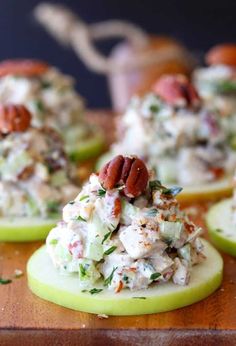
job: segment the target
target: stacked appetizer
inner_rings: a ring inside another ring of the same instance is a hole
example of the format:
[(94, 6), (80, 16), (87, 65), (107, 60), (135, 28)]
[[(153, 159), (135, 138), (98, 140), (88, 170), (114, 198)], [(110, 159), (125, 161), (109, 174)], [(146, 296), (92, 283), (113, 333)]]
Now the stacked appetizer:
[(0, 240), (5, 241), (27, 241), (31, 240), (44, 239), (51, 228), (58, 221), (58, 217), (63, 205), (68, 201), (76, 196), (79, 191), (73, 180), (74, 171), (68, 160), (63, 147), (63, 142), (59, 134), (53, 129), (49, 127), (36, 128), (31, 126), (31, 113), (22, 105), (5, 104), (0, 106), (0, 216)]
[(230, 136), (223, 125), (218, 112), (205, 108), (197, 92), (191, 83), (183, 75), (166, 75), (159, 79), (153, 89), (153, 93), (146, 94), (143, 98), (133, 97), (124, 115), (119, 119), (118, 130), (118, 141), (111, 147), (111, 152), (100, 160), (100, 165), (109, 156), (120, 153), (129, 154), (133, 153), (141, 157), (155, 172), (155, 176), (165, 184), (179, 184), (185, 188), (180, 197), (186, 200), (190, 199), (213, 198), (229, 193), (231, 189), (231, 180), (236, 162), (236, 153), (231, 146)]
[(212, 241), (218, 248), (227, 253), (231, 255), (236, 256), (236, 175), (234, 181), (234, 191), (233, 198), (226, 199), (219, 202), (210, 208), (207, 215), (206, 219), (210, 237)]
[(207, 54), (206, 61), (209, 66), (207, 67), (197, 69), (194, 73), (193, 80), (199, 93), (204, 101), (205, 105), (209, 109), (217, 110), (221, 116), (221, 121), (228, 135), (229, 141), (232, 148), (236, 149), (236, 44), (224, 44), (213, 47)]
[(223, 44), (214, 47), (206, 54), (206, 62), (209, 66), (207, 67), (196, 69), (193, 76), (194, 82), (199, 93), (207, 105), (210, 107), (218, 110), (222, 116), (226, 116), (236, 114), (236, 102), (235, 98), (236, 92), (236, 44)]
[(69, 308), (94, 313), (104, 313), (110, 315), (123, 315), (144, 314), (170, 310), (191, 304), (206, 297), (219, 287), (222, 277), (222, 259), (215, 249), (204, 240), (200, 239), (202, 229), (191, 222), (180, 210), (175, 196), (182, 190), (178, 187), (166, 188), (157, 180), (152, 180), (143, 161), (135, 156), (124, 157), (120, 155), (114, 158), (103, 167), (99, 174), (92, 174), (76, 198), (63, 208), (63, 219), (48, 235), (46, 245), (39, 249), (30, 259), (28, 265), (28, 279), (31, 290), (40, 297)]
[(64, 75), (55, 68), (43, 62), (34, 60), (11, 60), (0, 63), (0, 103), (6, 103), (23, 104), (32, 112), (32, 125), (38, 127), (46, 125), (55, 128), (63, 135), (66, 145), (66, 149), (73, 160), (82, 160), (98, 155), (103, 146), (103, 138), (97, 127), (92, 126), (87, 123), (84, 118), (84, 110), (83, 101), (74, 88), (74, 81), (71, 77)]

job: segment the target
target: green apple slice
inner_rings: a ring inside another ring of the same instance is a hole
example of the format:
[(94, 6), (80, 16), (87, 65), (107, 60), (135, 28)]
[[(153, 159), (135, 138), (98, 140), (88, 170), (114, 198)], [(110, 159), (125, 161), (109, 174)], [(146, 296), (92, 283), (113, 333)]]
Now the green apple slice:
[(210, 208), (207, 214), (206, 219), (210, 237), (213, 243), (220, 249), (224, 252), (234, 256), (236, 256), (236, 225), (232, 221), (232, 199), (226, 199), (216, 204)]
[(66, 150), (68, 153), (71, 160), (76, 162), (80, 161), (84, 161), (97, 156), (101, 153), (104, 148), (104, 140), (100, 133), (90, 138), (82, 140), (80, 140), (73, 144), (67, 144), (66, 146)]
[(35, 218), (23, 217), (18, 217), (16, 218), (0, 218), (0, 241), (8, 242), (10, 241), (17, 242), (43, 240), (46, 238), (49, 232), (56, 224), (59, 219), (44, 219), (33, 217)]
[(177, 309), (197, 302), (205, 298), (215, 291), (220, 285), (222, 280), (223, 262), (219, 254), (207, 241), (203, 240), (205, 248), (206, 260), (202, 263), (195, 266), (192, 271), (189, 285), (185, 286), (178, 286), (172, 283), (167, 283), (156, 285), (145, 290), (133, 291), (126, 289), (117, 294), (104, 288), (102, 284), (96, 285), (94, 288), (103, 290), (99, 293), (82, 292), (79, 283), (78, 276), (74, 275), (69, 276), (61, 275), (54, 267), (46, 251), (46, 246), (42, 247), (33, 254), (28, 263), (27, 268), (29, 289), (39, 297), (62, 306), (76, 310), (97, 314), (118, 315), (135, 315), (155, 313)]
[(198, 185), (189, 187), (189, 186), (183, 187), (183, 191), (177, 196), (177, 199), (181, 202), (186, 202), (201, 201), (205, 201), (216, 200), (221, 198), (230, 196), (232, 193), (232, 177), (225, 177), (225, 178), (209, 183), (202, 185)]
[(62, 133), (66, 146), (66, 150), (70, 157), (74, 161), (83, 161), (98, 156), (105, 147), (104, 135), (100, 129), (95, 126), (92, 126), (84, 124), (81, 124), (76, 126), (66, 128)]

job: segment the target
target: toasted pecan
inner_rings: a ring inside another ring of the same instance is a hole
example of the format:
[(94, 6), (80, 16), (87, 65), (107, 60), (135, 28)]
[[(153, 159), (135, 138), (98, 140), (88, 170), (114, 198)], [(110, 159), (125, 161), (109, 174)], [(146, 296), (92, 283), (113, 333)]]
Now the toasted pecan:
[(6, 104), (4, 105), (0, 105), (0, 132), (3, 134), (7, 134), (13, 132), (22, 132), (29, 128), (31, 120), (31, 114), (24, 105), (18, 105)]
[(18, 59), (20, 60), (6, 60), (0, 63), (0, 77), (3, 77), (7, 75), (13, 75), (31, 77), (40, 75), (47, 71), (49, 67), (47, 63), (36, 60), (22, 59)]
[(205, 60), (208, 65), (212, 65), (223, 64), (232, 66), (236, 66), (236, 44), (234, 43), (227, 43), (225, 44), (220, 44), (213, 47), (208, 51), (205, 57)]
[(138, 158), (134, 157), (123, 157), (122, 155), (118, 155), (106, 164), (101, 170), (99, 174), (99, 179), (104, 188), (108, 190), (112, 189), (118, 186), (123, 186), (123, 193), (128, 197), (132, 198), (137, 197), (145, 191), (147, 184), (149, 176), (148, 171), (143, 161)]
[(169, 104), (175, 107), (197, 107), (200, 103), (200, 99), (197, 92), (193, 86), (187, 78), (183, 75), (177, 74), (179, 75), (163, 75), (156, 83), (153, 87), (154, 93), (158, 95), (162, 99)]

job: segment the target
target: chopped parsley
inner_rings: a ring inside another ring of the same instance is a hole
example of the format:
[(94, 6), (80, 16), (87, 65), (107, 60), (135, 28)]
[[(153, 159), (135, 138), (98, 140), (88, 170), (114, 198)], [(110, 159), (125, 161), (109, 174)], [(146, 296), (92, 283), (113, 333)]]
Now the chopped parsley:
[(47, 209), (49, 213), (54, 214), (58, 213), (59, 212), (60, 204), (58, 201), (48, 201), (47, 204)]
[(81, 264), (79, 264), (79, 267), (81, 278), (85, 277), (87, 273), (85, 266), (84, 266)]
[(111, 231), (107, 233), (106, 233), (102, 241), (102, 244), (111, 236), (112, 232)]
[(150, 181), (149, 184), (149, 188), (153, 191), (158, 190), (162, 190), (164, 188), (159, 180), (152, 180), (154, 181)]
[(235, 81), (231, 81), (227, 80), (229, 81), (223, 81), (219, 83), (215, 86), (216, 92), (224, 94), (227, 94), (236, 93), (236, 83)]
[(175, 196), (179, 194), (182, 190), (182, 188), (177, 186), (173, 186), (172, 188), (167, 188), (163, 186), (159, 180), (149, 181), (149, 189), (150, 187), (151, 191), (155, 191), (157, 190), (161, 191), (162, 194), (167, 195)]
[(158, 105), (156, 104), (154, 104), (149, 107), (151, 108), (149, 108), (152, 113), (157, 113), (159, 110), (160, 109)]
[(83, 196), (78, 200), (81, 201), (82, 201), (89, 198), (89, 195), (85, 195)]
[(35, 102), (35, 106), (38, 112), (39, 112), (43, 113), (45, 110), (45, 108), (43, 102), (40, 100), (36, 100)]
[(4, 285), (9, 284), (13, 281), (9, 279), (6, 279), (0, 278), (0, 285)]
[(129, 282), (129, 277), (125, 274), (124, 273), (123, 280), (127, 285)]
[(76, 219), (76, 220), (86, 222), (88, 221), (79, 215)]
[(106, 193), (106, 190), (102, 189), (99, 189), (98, 192), (98, 196), (100, 197), (104, 197)]
[(52, 240), (48, 243), (51, 245), (56, 245), (58, 243), (58, 239), (50, 239)]
[(43, 89), (47, 89), (51, 87), (52, 87), (52, 83), (48, 81), (44, 80), (41, 81), (41, 86)]
[(218, 228), (219, 229), (214, 230), (218, 233), (222, 233), (223, 231), (223, 230)]
[(103, 289), (100, 289), (94, 288), (90, 290), (89, 289), (89, 293), (92, 294), (90, 295), (97, 294), (103, 291)]
[(105, 254), (103, 255), (109, 255), (116, 250), (117, 246), (113, 246), (111, 247), (103, 253)]
[(146, 214), (147, 214), (147, 216), (151, 217), (155, 217), (157, 215), (158, 211), (157, 209), (153, 208), (149, 210), (148, 210)]
[(104, 281), (104, 286), (109, 286), (111, 284), (113, 277), (114, 273), (117, 269), (119, 267), (114, 267), (111, 273)]
[(165, 189), (162, 193), (166, 195), (170, 195), (175, 196), (179, 194), (182, 190), (183, 189), (182, 187), (174, 186), (171, 188)]
[(161, 274), (157, 272), (152, 274), (151, 273), (150, 280), (152, 280), (153, 281), (159, 278), (161, 275)]

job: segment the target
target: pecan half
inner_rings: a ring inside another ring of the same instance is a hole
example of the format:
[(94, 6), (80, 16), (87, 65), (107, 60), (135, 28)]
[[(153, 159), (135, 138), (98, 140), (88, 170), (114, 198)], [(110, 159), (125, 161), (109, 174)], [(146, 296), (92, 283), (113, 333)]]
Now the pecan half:
[(207, 53), (205, 57), (205, 60), (208, 65), (212, 65), (223, 64), (232, 66), (236, 66), (236, 44), (230, 43), (226, 44), (222, 44), (212, 47)]
[(131, 198), (137, 197), (142, 194), (145, 190), (147, 185), (149, 176), (148, 171), (143, 161), (138, 158), (134, 157), (125, 157), (118, 155), (106, 164), (101, 170), (99, 174), (99, 179), (104, 188), (108, 190), (112, 189), (119, 185), (121, 186), (124, 185), (123, 190), (124, 195)]
[(22, 132), (29, 128), (31, 120), (31, 114), (27, 109), (26, 107), (22, 105), (17, 105), (8, 104), (4, 105), (0, 105), (0, 132), (3, 134), (7, 134), (13, 132)]
[(42, 74), (47, 71), (49, 67), (47, 63), (36, 60), (30, 60), (24, 59), (22, 60), (7, 60), (0, 63), (0, 77), (2, 77), (8, 75), (20, 75), (30, 77), (37, 76)]
[(153, 87), (154, 94), (156, 94), (166, 102), (171, 105), (175, 107), (198, 107), (200, 104), (200, 99), (197, 92), (193, 86), (189, 81), (184, 75), (163, 75), (156, 83)]

